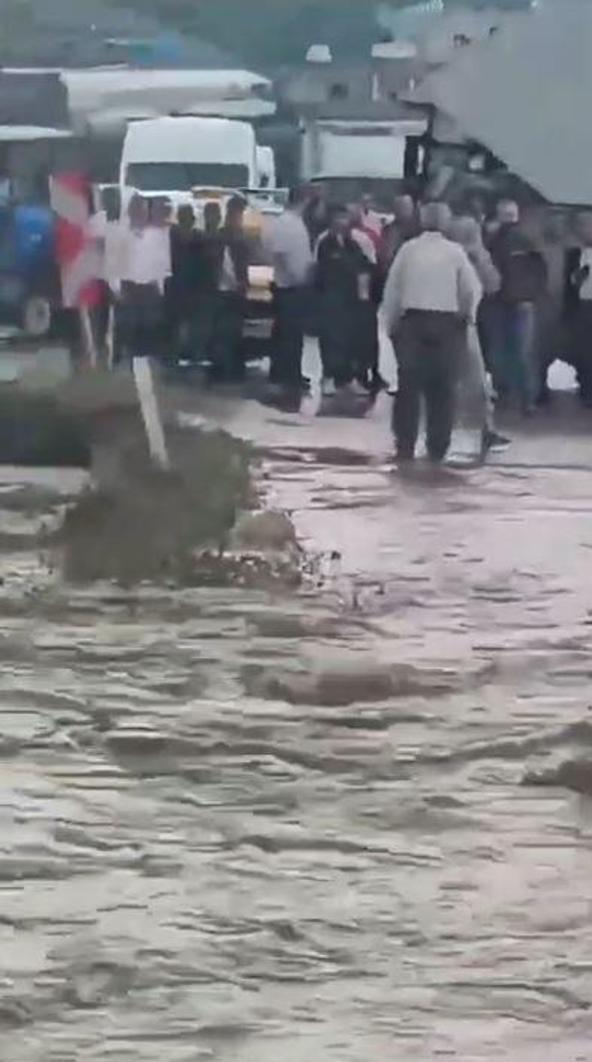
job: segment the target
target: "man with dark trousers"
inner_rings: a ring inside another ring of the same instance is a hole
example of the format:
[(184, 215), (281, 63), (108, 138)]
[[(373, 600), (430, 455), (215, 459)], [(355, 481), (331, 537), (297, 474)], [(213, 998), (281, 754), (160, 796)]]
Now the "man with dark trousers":
[(482, 291), (476, 272), (463, 248), (444, 236), (451, 224), (451, 212), (445, 204), (429, 203), (421, 210), (422, 234), (404, 244), (397, 254), (386, 281), (383, 303), (383, 312), (387, 329), (393, 340), (399, 376), (394, 412), (394, 426), (398, 462), (408, 462), (414, 458), (418, 433), (421, 398), (426, 400), (428, 455), (433, 462), (441, 462), (448, 452), (454, 420), (456, 389), (467, 341), (467, 324), (475, 322)]
[(566, 331), (569, 347), (569, 359), (576, 369), (582, 401), (588, 407), (592, 407), (592, 211), (586, 211), (579, 214), (576, 223), (577, 245), (568, 249), (565, 256), (564, 297), (563, 309)]

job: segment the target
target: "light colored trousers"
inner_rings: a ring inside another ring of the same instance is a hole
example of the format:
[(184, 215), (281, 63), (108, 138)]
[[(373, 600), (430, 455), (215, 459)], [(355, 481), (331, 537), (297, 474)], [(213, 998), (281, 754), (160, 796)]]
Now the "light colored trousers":
[(493, 401), (493, 390), (486, 370), (476, 325), (470, 323), (467, 328), (466, 348), (458, 386), (458, 417), (460, 424), (468, 430), (480, 431), (492, 430), (494, 406)]

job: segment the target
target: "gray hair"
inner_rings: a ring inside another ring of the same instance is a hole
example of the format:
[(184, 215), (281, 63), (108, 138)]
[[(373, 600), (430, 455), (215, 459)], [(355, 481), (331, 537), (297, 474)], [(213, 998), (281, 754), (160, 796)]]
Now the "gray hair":
[(480, 246), (482, 242), (481, 231), (479, 224), (476, 219), (469, 215), (464, 215), (452, 218), (448, 233), (449, 237), (466, 249)]
[(446, 233), (450, 226), (452, 218), (451, 210), (447, 204), (439, 202), (428, 202), (421, 207), (420, 216), (422, 229), (432, 231), (437, 231), (442, 233)]

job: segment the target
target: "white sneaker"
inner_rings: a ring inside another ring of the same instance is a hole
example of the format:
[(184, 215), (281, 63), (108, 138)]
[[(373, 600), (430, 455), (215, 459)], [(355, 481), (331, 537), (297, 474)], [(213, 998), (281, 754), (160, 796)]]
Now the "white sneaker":
[(337, 389), (334, 380), (330, 378), (324, 378), (322, 382), (322, 386), (321, 388), (323, 397), (334, 397), (337, 393)]

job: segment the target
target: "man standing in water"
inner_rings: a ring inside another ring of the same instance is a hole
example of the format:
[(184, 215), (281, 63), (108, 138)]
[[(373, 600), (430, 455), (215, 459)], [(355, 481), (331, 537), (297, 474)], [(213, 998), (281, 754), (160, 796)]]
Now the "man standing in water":
[(426, 402), (428, 455), (433, 462), (441, 462), (448, 452), (454, 420), (455, 392), (467, 340), (467, 323), (475, 321), (482, 290), (478, 277), (463, 248), (443, 235), (450, 228), (451, 212), (445, 204), (429, 203), (421, 210), (422, 234), (403, 245), (396, 257), (386, 281), (383, 304), (385, 323), (394, 345), (399, 374), (398, 390), (394, 410), (394, 427), (397, 444), (397, 458), (401, 463), (414, 459), (419, 425), (421, 396)]

